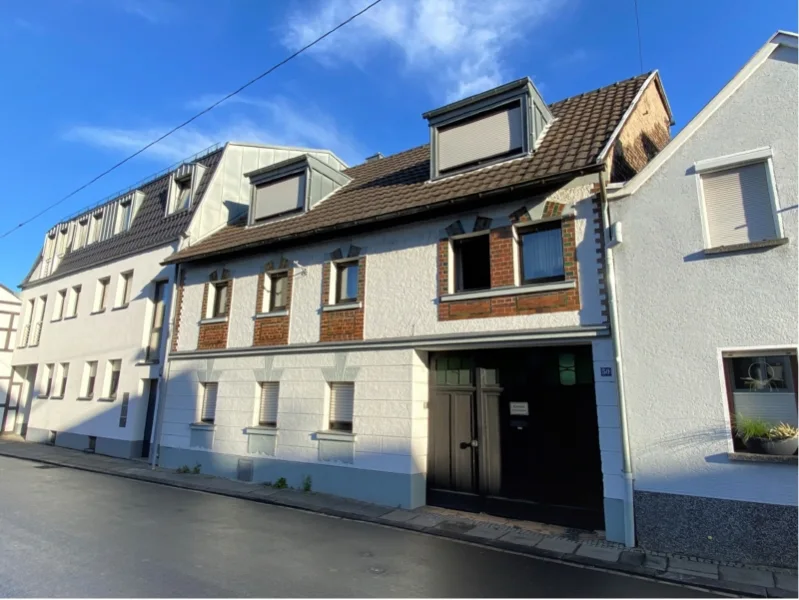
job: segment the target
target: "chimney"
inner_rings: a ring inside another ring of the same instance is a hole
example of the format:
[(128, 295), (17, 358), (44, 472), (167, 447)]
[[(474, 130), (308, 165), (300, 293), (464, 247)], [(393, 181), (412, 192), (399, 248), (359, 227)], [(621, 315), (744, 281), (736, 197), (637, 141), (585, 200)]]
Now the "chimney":
[(366, 158), (365, 160), (367, 163), (375, 161), (383, 158), (383, 155), (379, 152), (378, 152), (373, 155)]

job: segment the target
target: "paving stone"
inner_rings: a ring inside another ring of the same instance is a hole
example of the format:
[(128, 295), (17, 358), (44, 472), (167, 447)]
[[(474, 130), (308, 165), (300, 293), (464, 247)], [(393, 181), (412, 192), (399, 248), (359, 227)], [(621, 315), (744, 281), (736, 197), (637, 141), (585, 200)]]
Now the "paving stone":
[(530, 547), (536, 546), (536, 545), (545, 538), (542, 534), (523, 531), (522, 532), (516, 531), (512, 531), (507, 533), (500, 538), (500, 541), (523, 546)]
[(774, 573), (774, 576), (777, 588), (788, 590), (794, 592), (799, 591), (798, 579), (796, 574), (778, 573)]
[(719, 575), (718, 565), (714, 564), (694, 561), (678, 558), (669, 558), (668, 572), (672, 572), (711, 578), (718, 579)]
[(775, 587), (773, 574), (769, 571), (742, 568), (725, 566), (719, 566), (718, 570), (720, 580), (726, 581), (730, 581), (747, 584), (757, 585), (765, 587)]
[(656, 570), (665, 571), (668, 565), (668, 561), (666, 557), (650, 555), (646, 555), (644, 562), (644, 567)]
[(790, 591), (784, 589), (778, 588), (767, 588), (767, 593), (768, 597), (783, 598), (796, 598), (797, 596), (796, 592)]
[(435, 527), (445, 520), (442, 516), (431, 514), (419, 514), (408, 521), (409, 524), (424, 528), (431, 528)]
[(474, 522), (446, 520), (438, 524), (434, 529), (438, 529), (455, 533), (465, 534), (475, 528)]
[(617, 548), (604, 547), (600, 546), (595, 546), (587, 544), (581, 544), (575, 553), (578, 555), (592, 558), (609, 562), (618, 562), (621, 553), (621, 550)]
[(414, 518), (418, 516), (418, 514), (411, 511), (401, 509), (397, 509), (379, 517), (382, 519), (395, 522), (407, 522)]
[(571, 554), (576, 550), (579, 544), (573, 541), (556, 538), (545, 538), (536, 545), (537, 548), (565, 554)]
[(632, 566), (643, 566), (646, 556), (644, 553), (640, 552), (622, 551), (619, 558), (619, 563)]
[(493, 527), (489, 525), (483, 525), (481, 524), (465, 533), (466, 535), (478, 538), (492, 540), (500, 538), (507, 532), (507, 528)]
[(357, 515), (374, 518), (383, 516), (395, 510), (393, 508), (375, 504), (361, 503), (348, 502), (344, 503), (335, 503), (332, 507), (338, 510), (352, 514)]
[(249, 493), (250, 496), (259, 497), (268, 497), (275, 494), (280, 491), (270, 486), (260, 486), (255, 489), (251, 490)]

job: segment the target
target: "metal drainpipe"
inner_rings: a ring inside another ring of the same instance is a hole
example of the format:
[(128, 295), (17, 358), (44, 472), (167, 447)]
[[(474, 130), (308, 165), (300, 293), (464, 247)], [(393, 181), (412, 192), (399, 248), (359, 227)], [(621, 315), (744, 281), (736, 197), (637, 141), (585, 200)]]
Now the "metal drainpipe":
[(163, 366), (160, 378), (162, 381), (156, 398), (155, 417), (152, 439), (152, 450), (151, 467), (154, 471), (157, 465), (160, 452), (161, 422), (162, 404), (161, 399), (166, 397), (170, 370), (169, 354), (171, 347), (171, 342), (175, 325), (174, 318), (176, 310), (176, 294), (180, 273), (180, 265), (176, 264), (174, 271), (174, 277), (172, 289), (170, 295), (170, 313), (168, 322), (169, 326), (164, 353)]
[(623, 473), (625, 490), (624, 509), (624, 542), (627, 547), (634, 547), (635, 543), (633, 495), (633, 484), (634, 480), (631, 458), (623, 375), (621, 344), (619, 332), (619, 318), (616, 300), (615, 271), (613, 257), (613, 251), (610, 245), (610, 229), (611, 225), (605, 178), (606, 175), (604, 171), (599, 174), (603, 226), (606, 245), (605, 258), (605, 264), (607, 276), (606, 285), (612, 341), (613, 341), (620, 417), (620, 427), (622, 439)]

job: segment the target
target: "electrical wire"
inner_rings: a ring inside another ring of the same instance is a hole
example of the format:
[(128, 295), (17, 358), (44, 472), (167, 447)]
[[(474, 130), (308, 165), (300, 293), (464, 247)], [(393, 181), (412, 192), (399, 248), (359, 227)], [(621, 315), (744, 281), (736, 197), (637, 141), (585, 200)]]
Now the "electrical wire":
[(212, 110), (227, 100), (233, 97), (306, 51), (372, 8), (383, 0), (374, 0), (374, 1), (333, 28), (260, 74), (214, 103), (125, 158), (68, 194), (2, 234), (0, 239), (3, 239), (41, 216), (80, 192), (145, 151)]
[(639, 62), (640, 73), (644, 72), (643, 66), (642, 49), (642, 45), (640, 27), (638, 7), (638, 1), (634, 0), (636, 22)]

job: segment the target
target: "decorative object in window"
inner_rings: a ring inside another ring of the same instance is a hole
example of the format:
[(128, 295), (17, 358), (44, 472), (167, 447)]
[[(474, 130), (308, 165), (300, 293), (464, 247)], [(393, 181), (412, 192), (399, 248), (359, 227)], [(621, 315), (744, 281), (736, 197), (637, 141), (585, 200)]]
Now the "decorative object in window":
[(455, 292), (487, 289), (491, 288), (491, 275), (489, 237), (486, 233), (452, 240), (454, 256)]

